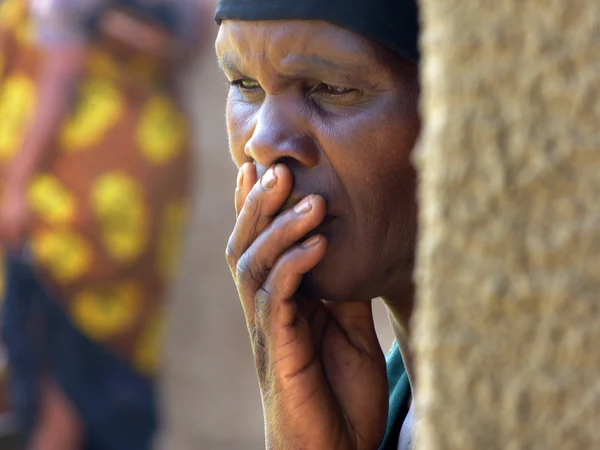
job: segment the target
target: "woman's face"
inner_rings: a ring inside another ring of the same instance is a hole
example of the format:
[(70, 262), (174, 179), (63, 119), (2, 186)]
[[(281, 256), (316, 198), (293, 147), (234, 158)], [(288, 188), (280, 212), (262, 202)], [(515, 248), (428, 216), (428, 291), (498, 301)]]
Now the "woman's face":
[(417, 67), (395, 57), (378, 45), (348, 30), (320, 21), (224, 21), (215, 44), (220, 64), (231, 84), (227, 105), (227, 123), (231, 153), (237, 167), (248, 161), (255, 163), (259, 177), (277, 161), (288, 166), (294, 176), (294, 188), (285, 208), (290, 207), (308, 194), (318, 193), (327, 201), (328, 215), (319, 231), (328, 237), (328, 251), (323, 261), (305, 277), (304, 286), (326, 300), (366, 300), (377, 296), (394, 295), (410, 286), (413, 266), (416, 228), (415, 172), (410, 162), (410, 155), (420, 128), (417, 106), (419, 94)]

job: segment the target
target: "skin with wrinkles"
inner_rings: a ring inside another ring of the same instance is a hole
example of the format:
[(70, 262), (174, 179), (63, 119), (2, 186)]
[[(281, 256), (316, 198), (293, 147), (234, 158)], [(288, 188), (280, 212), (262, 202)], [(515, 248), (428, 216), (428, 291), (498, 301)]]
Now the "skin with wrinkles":
[(415, 173), (409, 158), (420, 128), (417, 106), (419, 94), (417, 68), (374, 43), (350, 31), (319, 21), (288, 21), (258, 22), (224, 21), (215, 45), (221, 66), (231, 85), (226, 109), (231, 155), (240, 169), (235, 197), (237, 221), (227, 248), (227, 257), (243, 306), (253, 346), (265, 412), (267, 444), (271, 448), (306, 448), (317, 449), (377, 448), (385, 430), (388, 394), (384, 360), (374, 329), (370, 299), (384, 296), (397, 329), (403, 335), (412, 310), (412, 276), (416, 228)]

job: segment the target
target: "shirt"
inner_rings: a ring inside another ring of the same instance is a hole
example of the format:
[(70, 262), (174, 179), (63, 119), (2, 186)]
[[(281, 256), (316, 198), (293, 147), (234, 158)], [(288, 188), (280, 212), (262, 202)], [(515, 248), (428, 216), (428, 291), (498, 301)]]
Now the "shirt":
[(389, 390), (389, 405), (387, 426), (385, 436), (379, 450), (397, 450), (400, 431), (410, 407), (411, 391), (410, 383), (406, 372), (398, 345), (395, 341), (391, 350), (386, 356), (386, 361)]

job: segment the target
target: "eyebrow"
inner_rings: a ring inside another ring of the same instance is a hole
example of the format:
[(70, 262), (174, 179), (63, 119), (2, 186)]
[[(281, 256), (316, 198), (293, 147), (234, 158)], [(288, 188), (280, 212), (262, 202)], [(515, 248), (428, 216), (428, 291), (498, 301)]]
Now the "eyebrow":
[[(341, 75), (346, 77), (357, 76), (362, 76), (368, 79), (373, 74), (374, 70), (372, 66), (365, 64), (348, 63), (350, 64), (338, 63), (321, 57), (316, 55), (303, 55), (293, 54), (282, 58), (283, 66), (282, 75), (291, 78), (302, 77), (300, 76), (322, 78), (331, 75)], [(221, 70), (227, 74), (242, 74), (242, 71), (232, 59), (226, 55), (218, 58), (218, 64)]]
[(227, 74), (228, 72), (229, 74), (236, 73), (240, 73), (240, 71), (234, 61), (225, 56), (223, 57), (218, 58), (218, 65), (221, 70), (222, 71)]

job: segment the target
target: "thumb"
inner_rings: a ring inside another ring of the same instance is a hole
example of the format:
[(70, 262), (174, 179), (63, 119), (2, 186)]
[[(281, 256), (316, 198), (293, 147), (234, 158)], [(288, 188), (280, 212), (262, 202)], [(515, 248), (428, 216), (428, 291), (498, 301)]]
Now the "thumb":
[(365, 351), (370, 352), (380, 349), (378, 339), (376, 334), (371, 301), (359, 301), (355, 302), (327, 302), (326, 305), (331, 314), (336, 320), (340, 328), (344, 330), (350, 340), (356, 345), (362, 347)]

